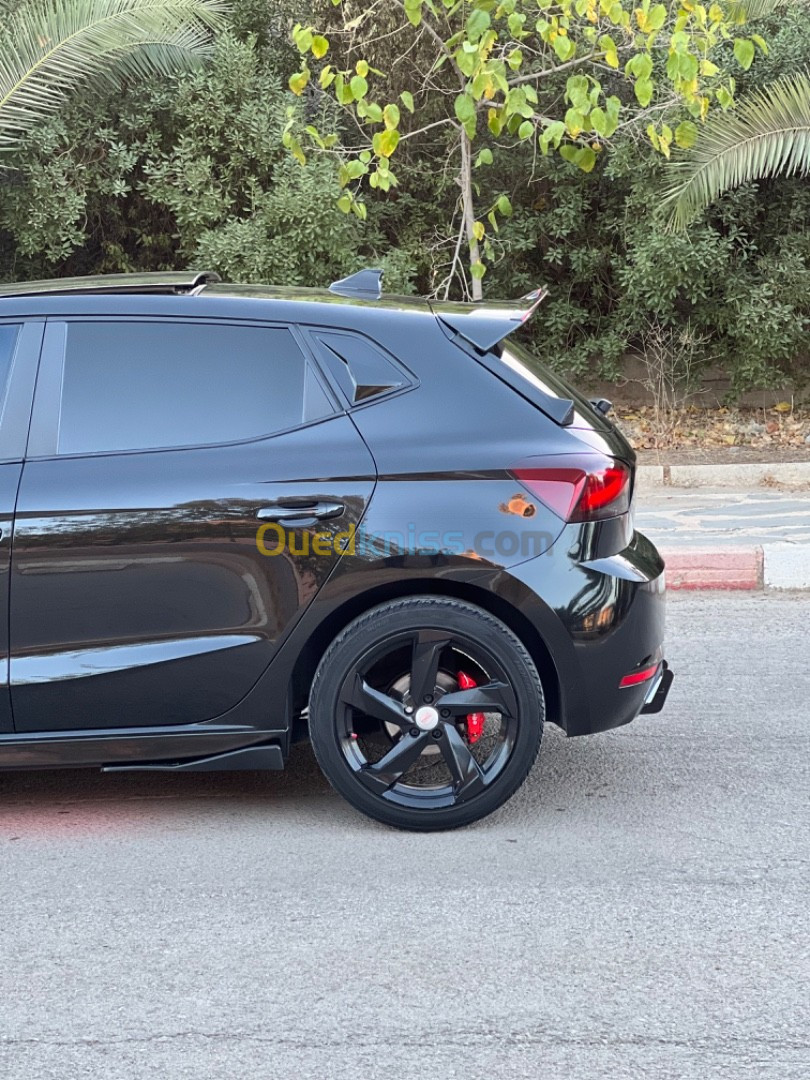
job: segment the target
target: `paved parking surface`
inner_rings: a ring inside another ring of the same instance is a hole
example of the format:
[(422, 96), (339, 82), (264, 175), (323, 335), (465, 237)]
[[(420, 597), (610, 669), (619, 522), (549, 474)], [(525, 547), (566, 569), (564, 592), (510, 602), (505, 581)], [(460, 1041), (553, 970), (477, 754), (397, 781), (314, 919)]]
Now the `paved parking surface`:
[(678, 546), (702, 548), (717, 546), (746, 548), (771, 543), (810, 544), (810, 492), (770, 491), (765, 490), (741, 491), (675, 488), (662, 488), (643, 490), (638, 494), (636, 521), (638, 527), (656, 542), (670, 549)]
[(675, 596), (671, 603), (670, 655), (678, 676), (666, 712), (616, 732), (569, 742), (550, 729), (537, 768), (513, 803), (474, 829), (425, 837), (396, 833), (358, 817), (328, 790), (303, 747), (285, 775), (184, 776), (47, 773), (0, 775), (0, 1076), (21, 1080), (184, 1078), (471, 1080), (722, 1077), (791, 1080), (808, 1076), (808, 758), (810, 723), (806, 596)]

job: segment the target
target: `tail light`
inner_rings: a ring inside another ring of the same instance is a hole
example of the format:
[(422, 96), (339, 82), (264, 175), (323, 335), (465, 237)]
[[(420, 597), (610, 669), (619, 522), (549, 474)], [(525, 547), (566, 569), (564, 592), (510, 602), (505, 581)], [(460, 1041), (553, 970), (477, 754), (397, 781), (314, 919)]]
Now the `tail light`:
[(511, 470), (513, 476), (548, 507), (567, 522), (587, 522), (616, 517), (628, 511), (630, 502), (631, 470), (624, 462), (599, 455), (573, 455), (545, 459), (536, 466), (528, 462)]

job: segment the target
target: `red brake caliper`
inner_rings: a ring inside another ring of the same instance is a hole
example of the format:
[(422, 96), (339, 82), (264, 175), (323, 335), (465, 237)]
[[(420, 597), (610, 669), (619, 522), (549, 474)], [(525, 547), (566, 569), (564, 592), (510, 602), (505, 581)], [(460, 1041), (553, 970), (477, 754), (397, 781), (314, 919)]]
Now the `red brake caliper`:
[[(485, 717), (484, 713), (478, 712), (467, 714), (466, 723), (468, 741), (472, 744), (476, 742), (481, 738), (484, 729)], [(470, 676), (463, 672), (458, 672), (459, 689), (464, 690), (471, 689), (477, 686), (477, 682)]]

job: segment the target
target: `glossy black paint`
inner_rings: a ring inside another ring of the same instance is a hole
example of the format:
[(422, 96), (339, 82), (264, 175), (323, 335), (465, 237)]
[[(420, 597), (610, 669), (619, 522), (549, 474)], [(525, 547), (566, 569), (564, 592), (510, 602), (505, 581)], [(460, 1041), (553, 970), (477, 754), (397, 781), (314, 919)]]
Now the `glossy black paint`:
[(21, 463), (0, 463), (0, 644), (2, 672), (2, 689), (0, 689), (0, 733), (13, 731), (13, 724), (9, 684), (9, 619), (8, 605), (11, 547), (15, 502), (22, 469)]
[[(633, 530), (631, 515), (587, 525), (568, 525), (516, 483), (508, 471), (524, 460), (597, 450), (634, 464), (632, 449), (608, 420), (572, 391), (572, 414), (558, 424), (489, 359), (455, 336), (425, 301), (385, 297), (375, 302), (325, 292), (211, 284), (197, 295), (103, 294), (0, 297), (0, 319), (26, 326), (0, 429), (0, 649), (6, 673), (0, 699), (0, 768), (180, 762), (263, 744), (286, 749), (304, 729), (299, 717), (318, 661), (335, 634), (355, 616), (389, 597), (428, 592), (463, 597), (497, 614), (526, 642), (543, 675), (550, 717), (572, 736), (625, 724), (641, 711), (648, 686), (619, 689), (619, 678), (661, 653), (663, 634), (663, 563), (652, 545)], [(267, 438), (218, 446), (66, 456), (54, 453), (59, 404), (58, 349), (44, 348), (32, 417), (33, 390), (45, 322), (53, 328), (66, 318), (193, 319), (290, 326), (333, 400), (333, 416)], [(351, 408), (310, 331), (324, 328), (362, 334), (409, 372), (407, 385)], [(262, 554), (257, 546), (257, 527), (281, 519), (297, 543), (361, 526), (367, 536), (320, 554)]]
[[(36, 460), (26, 464), (18, 497), (11, 595), (11, 683), (16, 731), (51, 729), (196, 723), (218, 716), (237, 704), (261, 676), (290, 623), (299, 616), (333, 568), (338, 552), (317, 559), (285, 551), (273, 558), (260, 554), (255, 537), (268, 507), (289, 498), (331, 500), (343, 508), (339, 516), (318, 522), (318, 530), (333, 535), (358, 522), (375, 483), (372, 459), (347, 416), (337, 416), (317, 424), (259, 441), (225, 447)], [(324, 463), (323, 444), (331, 451)]]

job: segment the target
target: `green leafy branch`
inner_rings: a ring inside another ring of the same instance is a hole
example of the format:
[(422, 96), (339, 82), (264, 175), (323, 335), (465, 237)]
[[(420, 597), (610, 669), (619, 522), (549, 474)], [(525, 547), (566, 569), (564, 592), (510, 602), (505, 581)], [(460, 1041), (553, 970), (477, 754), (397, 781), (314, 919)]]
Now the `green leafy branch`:
[[(653, 149), (668, 157), (672, 144), (685, 149), (695, 144), (699, 127), (715, 104), (726, 110), (734, 104), (735, 83), (728, 63), (747, 71), (757, 48), (767, 49), (762, 37), (739, 37), (740, 3), (705, 5), (685, 0), (499, 0), (391, 0), (407, 18), (401, 33), (418, 34), (433, 49), (427, 77), (392, 100), (385, 100), (386, 75), (363, 58), (348, 66), (329, 58), (342, 50), (312, 26), (296, 25), (292, 35), (303, 62), (290, 81), (290, 91), (299, 96), (312, 90), (329, 94), (356, 119), (361, 133), (359, 145), (336, 151), (335, 132), (325, 135), (310, 125), (300, 129), (293, 112), (283, 139), (294, 156), (303, 162), (311, 150), (339, 153), (340, 209), (364, 218), (363, 185), (386, 193), (400, 183), (391, 162), (402, 142), (444, 125), (454, 132), (450, 153), (457, 153), (461, 220), (469, 248), (473, 297), (479, 297), (486, 266), (480, 249), (510, 203), (506, 193), (479, 216), (474, 209), (480, 193), (471, 171), (493, 163), (491, 146), (474, 155), (471, 144), (484, 137), (492, 145), (534, 142), (542, 154), (556, 153), (583, 172), (590, 172), (620, 126), (647, 118), (659, 105), (679, 107), (683, 118), (672, 127), (667, 121), (646, 124)], [(350, 36), (356, 49), (373, 40), (374, 6), (344, 22), (338, 35)], [(414, 124), (417, 98), (431, 119), (427, 125)]]

